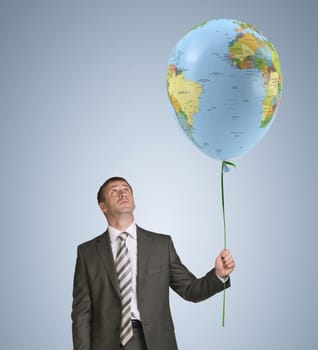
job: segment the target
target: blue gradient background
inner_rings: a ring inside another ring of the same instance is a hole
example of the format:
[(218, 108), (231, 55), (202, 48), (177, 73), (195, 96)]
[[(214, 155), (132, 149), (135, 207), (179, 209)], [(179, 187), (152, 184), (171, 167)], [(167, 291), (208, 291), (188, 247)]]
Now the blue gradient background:
[(225, 329), (221, 327), (222, 294), (199, 304), (186, 303), (172, 292), (171, 299), (179, 348), (183, 350), (204, 349), (317, 349), (317, 266), (316, 249), (318, 241), (316, 230), (317, 202), (317, 63), (317, 1), (307, 1), (162, 1), (42, 1), (2, 0), (0, 4), (0, 113), (1, 172), (0, 269), (1, 277), (0, 300), (0, 349), (64, 350), (72, 348), (70, 315), (72, 286), (77, 244), (92, 238), (104, 230), (105, 221), (96, 204), (96, 191), (106, 177), (119, 174), (128, 178), (134, 187), (137, 206), (136, 219), (141, 226), (161, 232), (171, 233), (182, 260), (196, 275), (203, 275), (214, 263), (214, 258), (223, 245), (219, 181), (220, 163), (203, 155), (184, 137), (173, 119), (166, 92), (166, 69), (172, 49), (182, 34), (194, 25), (213, 18), (233, 18), (254, 24), (273, 42), (279, 53), (284, 77), (284, 87), (282, 101), (276, 120), (267, 136), (250, 152), (236, 161), (238, 169), (226, 174), (228, 244), (237, 260), (237, 268), (232, 278), (232, 288), (228, 291)]

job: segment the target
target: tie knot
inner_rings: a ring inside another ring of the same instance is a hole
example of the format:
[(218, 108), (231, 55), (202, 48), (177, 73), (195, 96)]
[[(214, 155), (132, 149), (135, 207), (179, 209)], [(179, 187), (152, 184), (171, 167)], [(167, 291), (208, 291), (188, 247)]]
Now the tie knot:
[(126, 232), (121, 232), (118, 236), (118, 238), (122, 241), (126, 241), (127, 237), (128, 237), (128, 233)]

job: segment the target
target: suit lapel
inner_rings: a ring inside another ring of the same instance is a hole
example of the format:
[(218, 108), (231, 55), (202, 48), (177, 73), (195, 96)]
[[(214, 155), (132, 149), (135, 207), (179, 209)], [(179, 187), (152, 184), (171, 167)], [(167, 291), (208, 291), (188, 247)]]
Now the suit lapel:
[(110, 241), (108, 231), (106, 231), (100, 238), (96, 243), (98, 252), (101, 260), (102, 260), (103, 264), (111, 282), (118, 295), (119, 299), (120, 297), (120, 292), (119, 288), (118, 279), (116, 273), (113, 255)]
[[(152, 240), (150, 236), (146, 231), (141, 228), (137, 226), (137, 299), (141, 294), (143, 287), (144, 281), (146, 277), (148, 262), (151, 250)], [(113, 255), (111, 247), (108, 231), (107, 231), (96, 241), (97, 250), (100, 258), (103, 264), (107, 274), (119, 298), (120, 298), (120, 292), (119, 288), (118, 279), (116, 273)]]
[(152, 244), (152, 240), (147, 232), (141, 228), (137, 226), (137, 297), (139, 298), (141, 295), (141, 291), (143, 290), (143, 286), (147, 271), (147, 269), (150, 253)]

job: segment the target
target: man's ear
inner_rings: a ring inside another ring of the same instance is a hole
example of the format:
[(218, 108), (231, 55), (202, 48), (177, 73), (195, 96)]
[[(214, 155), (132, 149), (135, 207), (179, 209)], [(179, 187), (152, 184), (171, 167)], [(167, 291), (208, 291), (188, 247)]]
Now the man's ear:
[(107, 210), (105, 203), (104, 202), (100, 202), (99, 205), (100, 208), (105, 215)]

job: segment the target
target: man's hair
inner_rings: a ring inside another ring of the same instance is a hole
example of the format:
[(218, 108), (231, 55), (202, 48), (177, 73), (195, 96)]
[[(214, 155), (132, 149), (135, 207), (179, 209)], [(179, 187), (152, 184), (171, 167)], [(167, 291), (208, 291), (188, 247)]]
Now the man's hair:
[(106, 186), (112, 182), (118, 181), (122, 181), (126, 183), (129, 187), (132, 193), (133, 191), (133, 190), (131, 186), (128, 181), (124, 178), (122, 177), (116, 176), (114, 177), (108, 178), (101, 186), (97, 194), (97, 199), (98, 203), (99, 203), (103, 202), (105, 198), (104, 197), (104, 190)]

